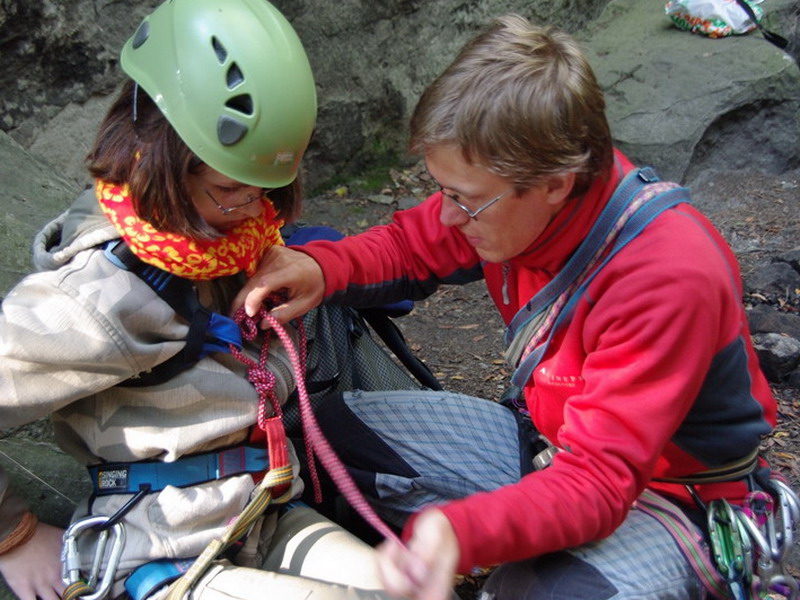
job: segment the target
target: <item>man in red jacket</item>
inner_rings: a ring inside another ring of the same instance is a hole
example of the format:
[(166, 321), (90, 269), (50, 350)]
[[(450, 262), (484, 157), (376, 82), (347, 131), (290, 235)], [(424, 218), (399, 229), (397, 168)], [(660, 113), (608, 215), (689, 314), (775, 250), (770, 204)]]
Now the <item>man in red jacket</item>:
[[(447, 70), (424, 92), (411, 121), (411, 149), (424, 155), (429, 172), (442, 189), (415, 208), (397, 213), (392, 223), (338, 242), (316, 242), (294, 250), (275, 247), (239, 299), (253, 315), (268, 292), (285, 289), (290, 299), (272, 312), (282, 323), (325, 301), (365, 306), (428, 296), (439, 286), (483, 279), (508, 328), (508, 355), (521, 393), (507, 404), (439, 392), (356, 393), (330, 401), (319, 418), (384, 517), (404, 529), (407, 548), (385, 543), (380, 564), (388, 590), (419, 599), (445, 599), (454, 573), (497, 564), (480, 598), (654, 598), (702, 598), (716, 590), (701, 578), (665, 524), (680, 529), (704, 552), (701, 522), (712, 499), (742, 503), (769, 471), (757, 455), (760, 440), (775, 425), (776, 405), (750, 342), (737, 263), (727, 244), (706, 218), (688, 204), (682, 187), (660, 181), (613, 149), (601, 89), (577, 44), (565, 34), (512, 16), (499, 19), (466, 46)], [(534, 471), (526, 428), (532, 422), (551, 461)]]

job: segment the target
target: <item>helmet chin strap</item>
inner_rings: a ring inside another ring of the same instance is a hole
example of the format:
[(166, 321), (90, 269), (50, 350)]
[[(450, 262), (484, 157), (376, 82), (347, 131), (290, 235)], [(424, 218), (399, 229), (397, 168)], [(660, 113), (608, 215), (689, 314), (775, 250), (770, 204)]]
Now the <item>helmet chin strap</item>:
[(138, 116), (138, 95), (139, 87), (138, 83), (134, 81), (133, 92), (133, 98), (132, 117), (133, 123), (136, 123)]

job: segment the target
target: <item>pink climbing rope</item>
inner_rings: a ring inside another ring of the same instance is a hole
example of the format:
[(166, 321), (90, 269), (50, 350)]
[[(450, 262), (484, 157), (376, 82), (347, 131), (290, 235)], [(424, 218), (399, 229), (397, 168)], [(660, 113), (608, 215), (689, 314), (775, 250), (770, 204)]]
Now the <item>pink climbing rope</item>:
[[(257, 362), (247, 356), (233, 345), (229, 346), (234, 356), (248, 367), (247, 378), (254, 386), (260, 399), (257, 416), (257, 424), (262, 431), (267, 432), (268, 419), (267, 414), (267, 400), (271, 403), (273, 416), (281, 422), (280, 427), (283, 428), (282, 421), (283, 414), (281, 405), (274, 392), (275, 380), (274, 374), (267, 367), (269, 355), (269, 343), (271, 330), (266, 330), (264, 335), (259, 358)], [(234, 316), (234, 321), (239, 325), (244, 339), (250, 341), (254, 340), (258, 336), (257, 318), (264, 318), (268, 313), (263, 309), (260, 314), (253, 318), (248, 317), (242, 308)], [(315, 501), (319, 504), (322, 500), (322, 493), (312, 447), (305, 426), (303, 428), (308, 468), (311, 477)], [(300, 354), (299, 359), (302, 371), (304, 372), (306, 346), (304, 329), (301, 322), (299, 328), (300, 338)], [(296, 380), (300, 377), (296, 374)]]
[[(315, 501), (321, 502), (321, 492), (313, 456), (318, 458), (343, 496), (365, 521), (386, 538), (403, 545), (399, 538), (380, 518), (365, 498), (325, 437), (315, 417), (305, 384), (305, 332), (299, 327), (300, 336), (299, 353), (288, 333), (266, 309), (262, 308), (256, 316), (248, 317), (242, 308), (233, 317), (241, 328), (243, 337), (248, 340), (254, 339), (257, 333), (257, 323), (265, 319), (278, 336), (290, 359), (295, 376), (298, 393), (300, 413), (307, 453), (308, 465), (314, 487)], [(274, 392), (274, 375), (266, 368), (269, 349), (268, 331), (265, 336), (259, 359), (257, 363), (235, 348), (231, 348), (234, 356), (249, 367), (248, 378), (257, 390), (260, 400), (258, 418), (259, 428), (266, 421), (267, 399), (270, 403), (275, 416), (282, 417), (282, 410)]]

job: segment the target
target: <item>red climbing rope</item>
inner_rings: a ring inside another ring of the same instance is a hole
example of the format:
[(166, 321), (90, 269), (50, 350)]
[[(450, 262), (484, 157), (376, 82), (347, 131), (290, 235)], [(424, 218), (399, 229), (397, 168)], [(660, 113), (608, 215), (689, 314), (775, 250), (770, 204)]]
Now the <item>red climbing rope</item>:
[[(321, 492), (314, 457), (320, 461), (343, 496), (365, 521), (386, 538), (402, 544), (398, 537), (380, 518), (357, 487), (349, 473), (325, 437), (315, 417), (305, 384), (305, 368), (306, 354), (305, 333), (301, 325), (298, 329), (300, 334), (299, 353), (288, 333), (266, 309), (262, 308), (256, 316), (248, 317), (242, 308), (233, 317), (242, 330), (242, 337), (249, 341), (254, 340), (258, 332), (257, 323), (265, 320), (279, 337), (290, 359), (295, 376), (298, 393), (300, 413), (306, 447), (308, 465), (314, 487), (315, 501), (321, 502)], [(248, 367), (248, 378), (253, 384), (259, 396), (258, 426), (263, 429), (278, 421), (282, 428), (282, 410), (274, 391), (275, 377), (267, 367), (269, 352), (269, 330), (266, 330), (258, 362), (254, 361), (232, 346), (233, 355)], [(272, 406), (273, 417), (267, 418), (267, 401)], [(274, 451), (270, 447), (270, 459)]]

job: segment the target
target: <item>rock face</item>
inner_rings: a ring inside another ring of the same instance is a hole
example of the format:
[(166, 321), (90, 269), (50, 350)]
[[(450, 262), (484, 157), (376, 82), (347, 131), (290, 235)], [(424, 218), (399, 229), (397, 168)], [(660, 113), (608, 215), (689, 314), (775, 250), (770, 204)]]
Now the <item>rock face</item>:
[[(0, 127), (28, 149), (47, 128), (49, 121), (69, 107), (83, 106), (91, 96), (108, 94), (119, 81), (118, 54), (124, 42), (132, 33), (138, 22), (158, 4), (160, 0), (127, 0), (119, 2), (83, 0), (28, 2), (24, 0), (3, 0), (0, 4), (0, 50), (3, 66), (0, 72)], [(94, 117), (95, 125), (100, 114)]]
[[(757, 34), (715, 40), (677, 30), (665, 15), (662, 3), (625, 0), (485, 0), (474, 2), (401, 0), (390, 2), (303, 0), (273, 0), (297, 29), (308, 51), (318, 84), (320, 107), (317, 132), (307, 156), (305, 174), (310, 188), (339, 173), (350, 173), (403, 155), (407, 120), (421, 91), (452, 58), (459, 47), (493, 16), (513, 12), (566, 29), (584, 41), (602, 85), (606, 90), (615, 139), (635, 160), (655, 165), (671, 179), (689, 179), (702, 170), (722, 164), (732, 168), (751, 167), (777, 173), (799, 165), (798, 112), (800, 105), (800, 72), (791, 59)], [(122, 78), (117, 62), (118, 51), (144, 15), (157, 6), (159, 0), (55, 1), (4, 0), (0, 5), (0, 49), (4, 66), (0, 75), (0, 127), (24, 147), (58, 166), (69, 179), (85, 182), (82, 159), (113, 90)], [(770, 28), (794, 38), (796, 0), (765, 0), (764, 6)]]
[(2, 185), (0, 200), (3, 209), (0, 213), (0, 234), (5, 250), (0, 257), (0, 299), (11, 286), (31, 269), (31, 246), (34, 235), (41, 225), (64, 210), (75, 193), (75, 184), (55, 173), (52, 167), (41, 159), (30, 154), (13, 141), (7, 134), (0, 132), (0, 178)]
[[(746, 169), (780, 173), (800, 165), (800, 72), (794, 60), (758, 35), (713, 39), (699, 35), (688, 35), (671, 27), (669, 21), (657, 15), (652, 2), (626, 1), (610, 2), (605, 12), (580, 33), (587, 43), (591, 60), (606, 94), (613, 135), (618, 146), (639, 162), (655, 165), (664, 177), (680, 181), (691, 181), (704, 171)], [(776, 29), (785, 29), (792, 19), (790, 9), (797, 10), (797, 3), (769, 0), (763, 4), (766, 11), (774, 11)]]

